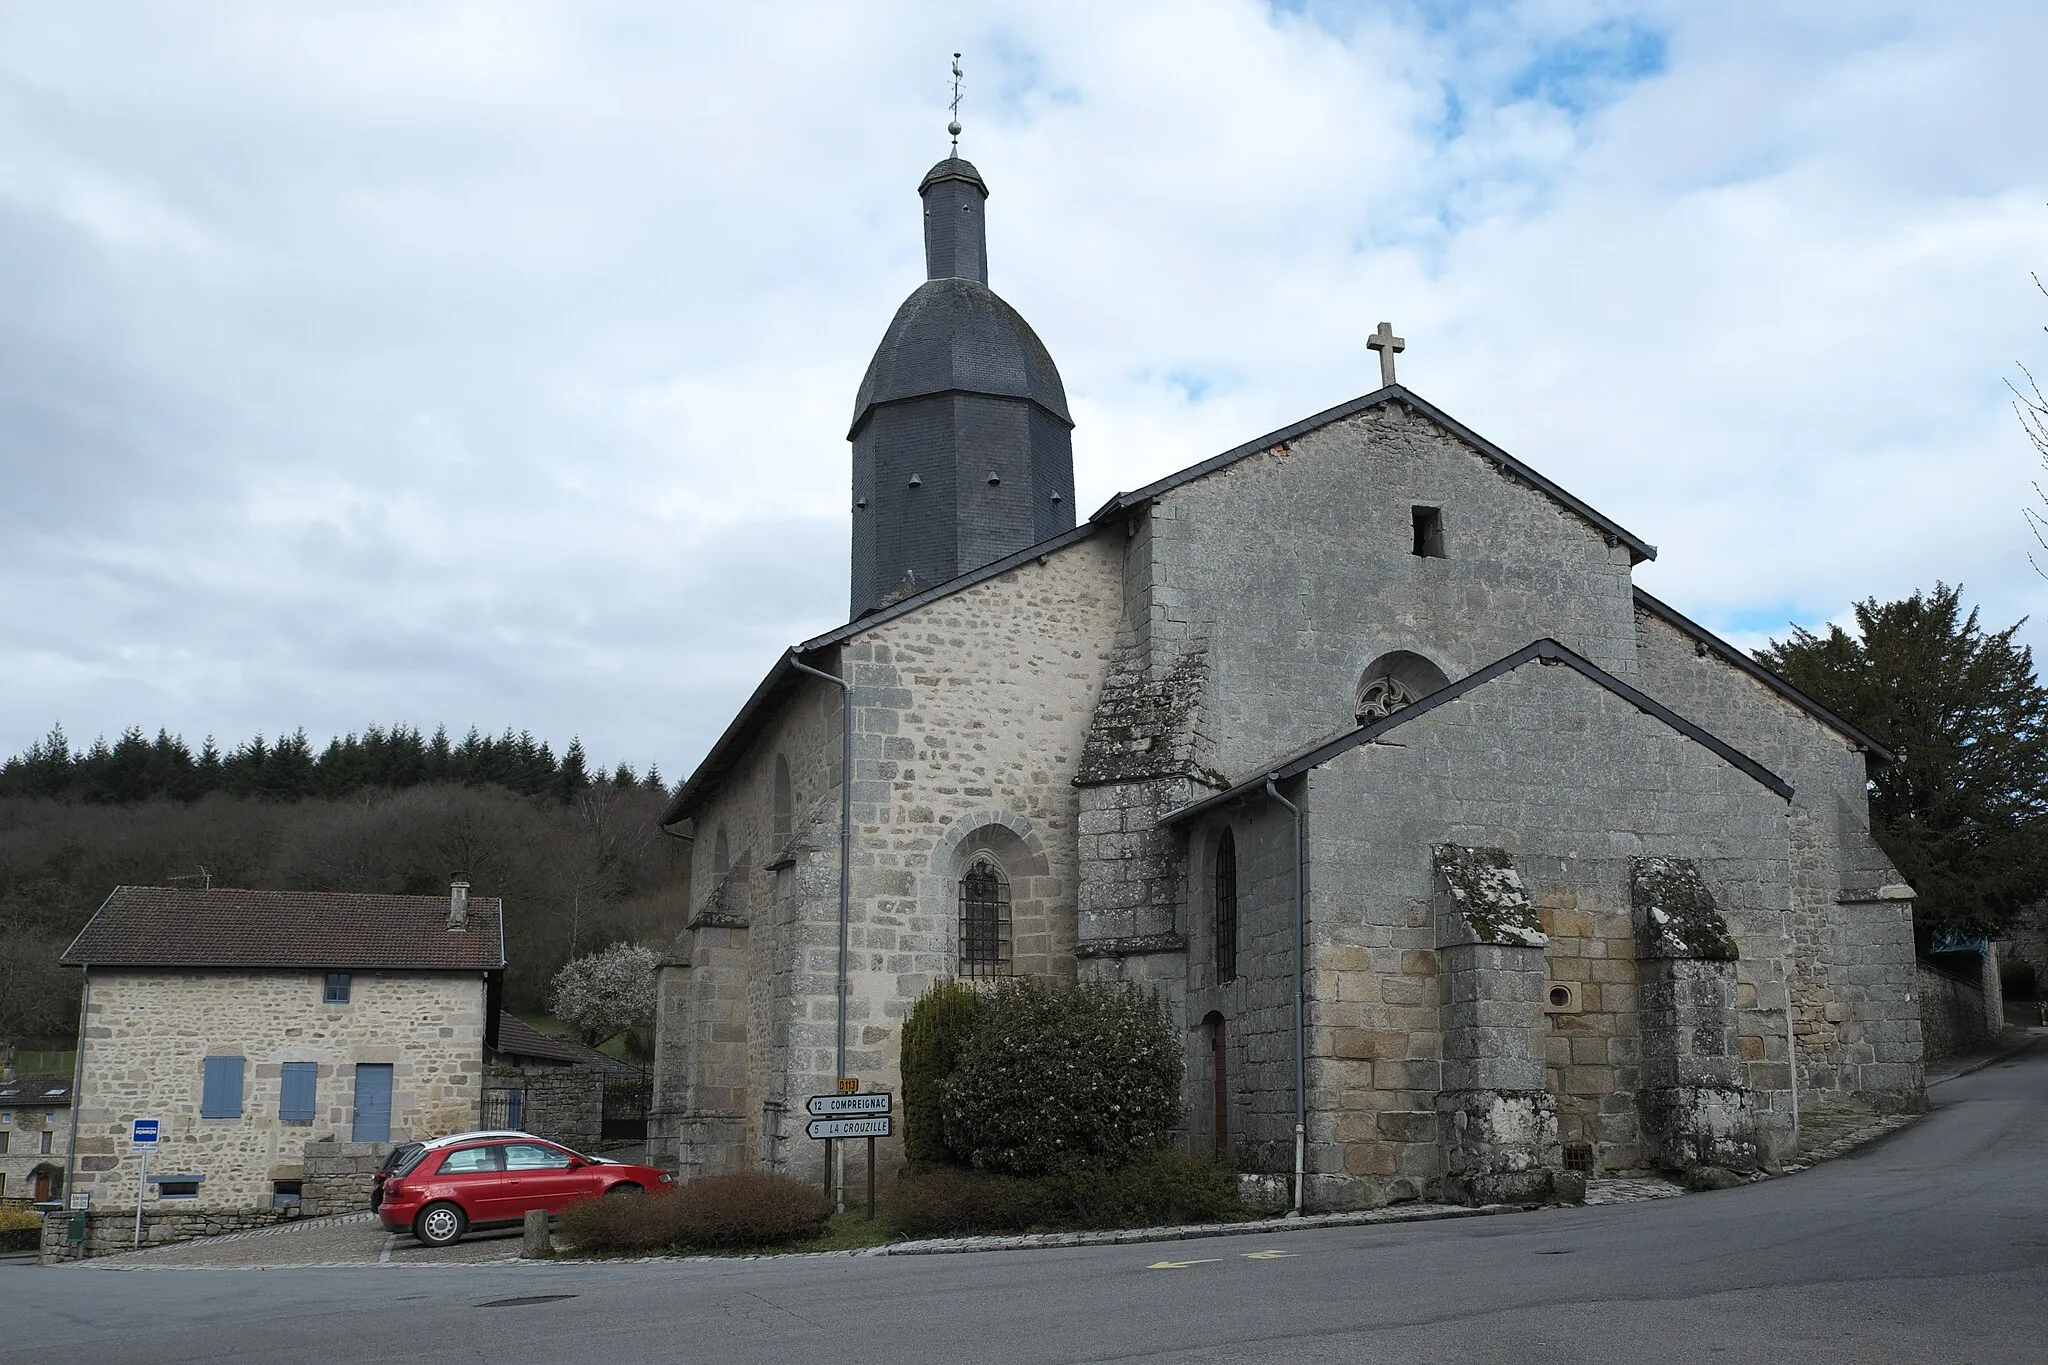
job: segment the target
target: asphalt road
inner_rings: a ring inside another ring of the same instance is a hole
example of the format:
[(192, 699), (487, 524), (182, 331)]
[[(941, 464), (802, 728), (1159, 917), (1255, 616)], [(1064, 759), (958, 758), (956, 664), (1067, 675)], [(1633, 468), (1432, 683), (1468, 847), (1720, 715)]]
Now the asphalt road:
[(1932, 1117), (1848, 1157), (1781, 1180), (1680, 1199), (1442, 1222), (1130, 1246), (928, 1257), (796, 1258), (708, 1263), (369, 1267), (332, 1270), (118, 1270), (0, 1266), (0, 1360), (136, 1365), (161, 1361), (550, 1361), (861, 1362), (1065, 1361), (1546, 1362), (1912, 1362), (1916, 1365), (2048, 1361), (2048, 1045), (1937, 1089)]

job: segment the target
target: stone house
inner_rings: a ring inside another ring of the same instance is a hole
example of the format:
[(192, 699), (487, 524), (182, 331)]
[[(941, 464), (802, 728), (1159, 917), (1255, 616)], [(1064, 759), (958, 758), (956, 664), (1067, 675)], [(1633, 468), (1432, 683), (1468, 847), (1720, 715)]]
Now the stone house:
[(62, 1199), (70, 1132), (71, 1078), (66, 1076), (28, 1075), (0, 1079), (0, 1204), (49, 1203)]
[(234, 1210), (296, 1210), (309, 1143), (341, 1143), (366, 1157), (398, 1141), (476, 1127), (486, 1051), (493, 1043), (504, 965), (502, 906), (457, 882), (448, 897), (122, 887), (114, 891), (61, 957), (84, 975), (72, 1189), (91, 1193), (94, 1209), (134, 1208), (140, 1161), (129, 1136), (137, 1117), (161, 1121), (161, 1143), (150, 1156), (145, 1208), (164, 1215)]
[[(1802, 1105), (1923, 1103), (1909, 889), (1869, 837), (1865, 772), (1892, 757), (1880, 745), (1632, 581), (1655, 547), (1394, 380), (1395, 336), (1382, 324), (1379, 389), (1200, 461), (1075, 521), (1067, 401), (1046, 347), (988, 287), (981, 176), (949, 159), (923, 183), (929, 279), (896, 315), (859, 390), (852, 429), (853, 619), (779, 658), (661, 816), (692, 835), (696, 907), (661, 971), (655, 1139), (685, 1174), (751, 1164), (818, 1179), (824, 1154), (803, 1135), (802, 1100), (846, 1075), (894, 1086), (903, 1014), (934, 980), (1026, 975), (1133, 982), (1161, 993), (1186, 1037), (1186, 1142), (1251, 1174), (1291, 1175), (1308, 1207), (1571, 1194), (1587, 1173), (1772, 1166), (1796, 1151)], [(851, 822), (847, 923), (839, 914), (841, 813)]]

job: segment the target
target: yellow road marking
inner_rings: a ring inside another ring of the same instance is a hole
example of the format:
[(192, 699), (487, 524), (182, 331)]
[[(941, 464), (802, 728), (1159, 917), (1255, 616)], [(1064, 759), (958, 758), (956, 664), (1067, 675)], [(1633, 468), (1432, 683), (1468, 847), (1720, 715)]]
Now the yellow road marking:
[(1270, 1260), (1291, 1257), (1296, 1253), (1280, 1250), (1267, 1250), (1251, 1253), (1240, 1253), (1244, 1259)]
[(1219, 1262), (1221, 1258), (1205, 1258), (1183, 1261), (1161, 1261), (1152, 1264), (1146, 1268), (1153, 1269), (1171, 1269), (1186, 1268), (1194, 1265)]

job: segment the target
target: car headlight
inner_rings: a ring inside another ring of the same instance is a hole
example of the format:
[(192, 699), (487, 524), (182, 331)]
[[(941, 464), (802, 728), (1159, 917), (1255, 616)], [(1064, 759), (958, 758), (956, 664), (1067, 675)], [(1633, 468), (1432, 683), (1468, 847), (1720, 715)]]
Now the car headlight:
[(672, 1183), (673, 1177), (670, 1173), (662, 1172), (658, 1178), (660, 1183)]

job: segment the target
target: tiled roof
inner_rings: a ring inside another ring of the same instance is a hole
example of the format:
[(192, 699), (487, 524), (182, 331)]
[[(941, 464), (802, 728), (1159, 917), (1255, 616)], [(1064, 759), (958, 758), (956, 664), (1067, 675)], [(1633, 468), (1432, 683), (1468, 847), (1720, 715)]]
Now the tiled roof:
[(448, 897), (122, 886), (117, 888), (61, 957), (65, 965), (322, 969), (500, 970), (505, 966), (501, 903), (497, 898), (471, 897), (464, 931), (450, 931)]
[(498, 1032), (494, 1050), (504, 1056), (580, 1066), (595, 1066), (615, 1075), (638, 1076), (645, 1074), (641, 1068), (572, 1039), (545, 1034), (509, 1012), (501, 1010), (498, 1014)]
[(504, 1054), (566, 1064), (576, 1064), (588, 1061), (591, 1050), (574, 1041), (547, 1035), (507, 1011), (500, 1011), (497, 1050)]
[(46, 1076), (21, 1077), (0, 1082), (0, 1107), (69, 1106), (71, 1093), (71, 1079), (67, 1076)]

